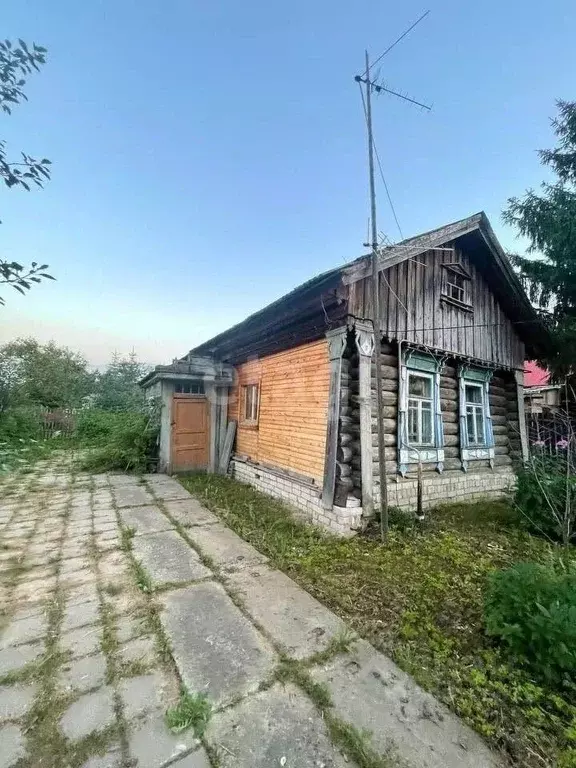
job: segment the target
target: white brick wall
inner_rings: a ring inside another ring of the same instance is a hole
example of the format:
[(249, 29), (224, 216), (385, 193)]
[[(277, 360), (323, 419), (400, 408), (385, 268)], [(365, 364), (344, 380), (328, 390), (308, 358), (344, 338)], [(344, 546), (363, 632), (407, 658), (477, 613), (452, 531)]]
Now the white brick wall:
[(236, 479), (253, 486), (259, 490), (272, 496), (281, 499), (294, 508), (295, 516), (327, 529), (331, 532), (344, 536), (354, 535), (354, 529), (359, 527), (362, 510), (360, 506), (342, 508), (334, 506), (331, 510), (324, 509), (321, 499), (322, 489), (317, 485), (288, 476), (280, 470), (265, 468), (253, 463), (233, 458), (231, 462), (231, 472)]
[[(231, 462), (231, 474), (239, 481), (248, 484), (269, 495), (281, 499), (293, 508), (295, 516), (327, 529), (331, 532), (343, 536), (351, 536), (360, 527), (362, 512), (361, 506), (334, 507), (330, 510), (323, 509), (321, 498), (321, 488), (315, 484), (286, 475), (282, 470), (275, 470), (235, 458)], [(503, 468), (481, 473), (454, 471), (441, 474), (425, 473), (423, 483), (423, 503), (426, 508), (443, 503), (501, 497), (515, 482), (515, 475), (509, 468)], [(398, 482), (392, 481), (387, 484), (389, 505), (407, 509), (415, 509), (417, 498), (417, 481), (414, 477), (404, 479), (398, 476)], [(376, 501), (379, 502), (379, 487), (377, 483), (374, 489)]]

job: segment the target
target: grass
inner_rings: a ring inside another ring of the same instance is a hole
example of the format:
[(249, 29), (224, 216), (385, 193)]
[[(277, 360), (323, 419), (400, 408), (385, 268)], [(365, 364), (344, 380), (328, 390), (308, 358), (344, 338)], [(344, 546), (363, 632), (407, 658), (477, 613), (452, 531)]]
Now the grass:
[(514, 512), (503, 502), (454, 505), (434, 510), (422, 525), (392, 527), (387, 547), (380, 546), (377, 529), (350, 540), (337, 539), (294, 520), (282, 503), (227, 478), (211, 475), (194, 475), (181, 479), (183, 485), (271, 561), (347, 622), (348, 626), (392, 658), (426, 689), (445, 703), (518, 766), (572, 768), (576, 765), (576, 695), (536, 683), (527, 671), (503, 652), (483, 631), (483, 601), (486, 579), (492, 571), (521, 561), (546, 562), (558, 556), (559, 548), (520, 530)]
[(176, 706), (166, 712), (166, 722), (168, 726), (173, 732), (178, 733), (193, 727), (196, 738), (201, 738), (204, 733), (210, 719), (212, 712), (212, 707), (205, 694), (192, 694), (183, 688), (181, 692), (180, 700)]

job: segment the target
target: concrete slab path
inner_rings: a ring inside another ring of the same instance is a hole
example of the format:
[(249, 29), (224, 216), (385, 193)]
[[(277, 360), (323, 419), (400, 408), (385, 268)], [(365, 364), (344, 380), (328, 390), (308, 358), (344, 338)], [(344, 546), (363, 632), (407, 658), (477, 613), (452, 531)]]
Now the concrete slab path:
[[(354, 756), (334, 731), (370, 732), (366, 744), (383, 759), (381, 765), (420, 768), (494, 768), (501, 763), (475, 734), (371, 645), (356, 639), (347, 650), (335, 649), (347, 631), (343, 622), (282, 573), (270, 567), (265, 558), (192, 497), (176, 480), (164, 476), (82, 475), (64, 464), (44, 463), (34, 474), (8, 477), (0, 485), (0, 768), (33, 768), (41, 763), (44, 768), (169, 768), (341, 768), (354, 765)], [(204, 734), (197, 738), (193, 730), (169, 731), (164, 713), (178, 704), (183, 686), (189, 693), (205, 695), (213, 710)]]

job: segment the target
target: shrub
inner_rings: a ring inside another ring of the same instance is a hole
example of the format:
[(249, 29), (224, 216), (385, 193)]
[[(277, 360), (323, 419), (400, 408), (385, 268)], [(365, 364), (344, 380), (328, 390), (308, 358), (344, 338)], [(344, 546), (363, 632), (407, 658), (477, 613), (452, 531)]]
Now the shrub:
[(493, 573), (490, 577), (485, 602), (485, 622), (487, 631), (490, 635), (499, 637), (517, 659), (528, 665), (536, 675), (554, 684), (570, 683), (574, 681), (576, 669), (576, 573), (572, 565), (568, 570), (560, 566), (556, 568), (532, 563), (520, 563), (510, 568)]
[(0, 440), (9, 443), (16, 443), (23, 440), (40, 439), (42, 435), (42, 417), (41, 408), (34, 406), (17, 406), (9, 409), (0, 414)]
[(83, 470), (99, 472), (116, 470), (136, 472), (142, 472), (146, 470), (156, 454), (157, 439), (159, 431), (155, 413), (105, 413), (96, 411), (79, 420), (78, 437), (85, 441), (91, 442), (97, 446), (80, 462)]
[(567, 545), (576, 537), (576, 478), (572, 472), (567, 472), (567, 459), (563, 456), (533, 456), (527, 466), (520, 470), (518, 476), (515, 497), (516, 504), (522, 514), (525, 527), (533, 533), (546, 536), (556, 541), (561, 541)]

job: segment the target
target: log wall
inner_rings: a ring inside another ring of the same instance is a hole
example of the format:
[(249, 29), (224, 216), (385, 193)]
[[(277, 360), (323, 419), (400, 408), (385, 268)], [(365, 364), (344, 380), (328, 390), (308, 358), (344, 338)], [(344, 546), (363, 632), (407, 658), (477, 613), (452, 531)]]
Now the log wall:
[[(254, 461), (272, 465), (312, 478), (321, 486), (324, 472), (329, 383), (330, 373), (327, 346), (325, 339), (242, 364), (237, 367), (237, 380), (231, 392), (228, 418), (238, 420), (235, 452)], [(242, 387), (251, 383), (260, 383), (260, 403), (258, 425), (242, 423)]]
[[(516, 385), (513, 372), (498, 370), (490, 381), (489, 396), (495, 443), (494, 470), (509, 469), (521, 459)], [(382, 344), (383, 410), (386, 466), (388, 476), (401, 482), (397, 469), (398, 392), (399, 388), (398, 345), (385, 340)], [(457, 373), (459, 361), (450, 357), (442, 368), (440, 380), (441, 409), (444, 434), (444, 474), (452, 472), (462, 473), (460, 449), (458, 385)], [(352, 404), (350, 429), (355, 439), (351, 442), (352, 492), (357, 498), (361, 498), (361, 470), (359, 434), (358, 383), (358, 359), (356, 355), (351, 359), (350, 376), (350, 387)], [(376, 370), (372, 362), (372, 418), (373, 472), (375, 486), (379, 481), (377, 446), (378, 442), (376, 411)], [(468, 461), (468, 473), (491, 471), (488, 459)], [(436, 472), (436, 464), (423, 464), (423, 472), (428, 473)], [(409, 476), (415, 476), (416, 464), (409, 466)]]

